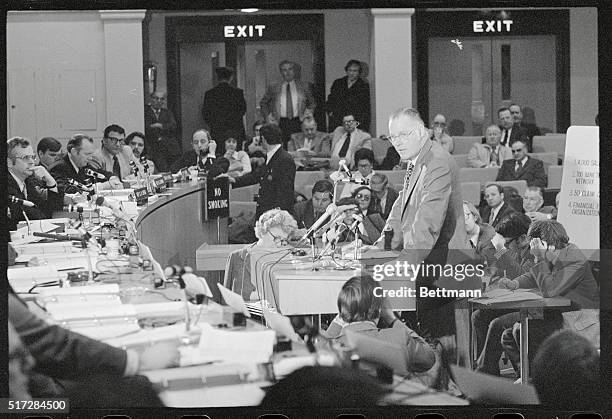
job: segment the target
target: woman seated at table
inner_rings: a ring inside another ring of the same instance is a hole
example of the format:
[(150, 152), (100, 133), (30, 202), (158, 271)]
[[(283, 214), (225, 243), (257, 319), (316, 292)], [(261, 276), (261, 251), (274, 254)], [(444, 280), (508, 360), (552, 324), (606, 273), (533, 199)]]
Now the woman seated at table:
[(225, 145), (225, 152), (224, 157), (228, 160), (230, 164), (227, 172), (229, 176), (236, 178), (245, 174), (251, 172), (251, 163), (249, 155), (245, 151), (237, 150), (238, 143), (233, 133), (228, 132), (224, 143)]
[[(338, 296), (337, 304), (339, 312), (323, 335), (344, 345), (347, 345), (346, 331), (348, 330), (366, 335), (380, 340), (398, 345), (407, 348), (405, 352), (408, 369), (413, 372), (422, 372), (431, 369), (435, 362), (435, 353), (431, 346), (415, 332), (409, 328), (396, 317), (391, 308), (386, 307), (382, 297), (376, 296), (375, 289), (379, 284), (370, 276), (356, 276), (349, 279), (343, 286)], [(385, 327), (379, 328), (379, 324)]]
[(258, 291), (252, 281), (251, 264), (251, 254), (256, 253), (258, 257), (268, 254), (278, 255), (278, 260), (283, 255), (283, 251), (289, 251), (288, 239), (297, 229), (297, 223), (290, 213), (284, 210), (272, 209), (262, 214), (255, 225), (255, 234), (259, 241), (235, 251), (229, 255), (225, 271), (224, 285), (236, 293), (241, 294), (245, 301), (255, 300), (259, 299)]
[(344, 217), (341, 224), (334, 225), (326, 235), (328, 239), (335, 239), (337, 243), (346, 242), (351, 242), (355, 240), (355, 232), (349, 229), (357, 222), (356, 226), (358, 237), (364, 245), (370, 245), (380, 238), (381, 233), (385, 223), (382, 217), (379, 213), (368, 214), (368, 207), (370, 202), (371, 192), (369, 188), (364, 186), (359, 188), (353, 192), (354, 197), (347, 197), (343, 198), (338, 201), (338, 206), (355, 205), (354, 209), (351, 208), (344, 211)]
[(147, 150), (145, 144), (145, 136), (142, 132), (134, 131), (127, 136), (125, 140), (126, 144), (131, 147), (136, 162), (140, 170), (142, 171), (141, 174), (144, 174), (144, 168), (140, 161), (143, 156), (146, 158), (148, 168), (147, 173), (150, 175), (155, 173), (155, 165), (152, 160), (148, 159)]

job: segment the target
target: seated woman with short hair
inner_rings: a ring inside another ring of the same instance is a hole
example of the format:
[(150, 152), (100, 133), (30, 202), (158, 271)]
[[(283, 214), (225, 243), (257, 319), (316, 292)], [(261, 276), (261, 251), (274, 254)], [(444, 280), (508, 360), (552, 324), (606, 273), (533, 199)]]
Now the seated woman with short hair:
[[(346, 335), (347, 330), (364, 334), (377, 339), (407, 348), (406, 357), (409, 370), (415, 372), (423, 372), (432, 368), (435, 362), (435, 354), (433, 348), (415, 332), (409, 328), (396, 317), (391, 308), (386, 307), (382, 297), (376, 296), (375, 289), (378, 285), (370, 275), (352, 277), (344, 284), (338, 296), (337, 304), (339, 312), (323, 335), (345, 345), (347, 344)], [(378, 328), (379, 320), (385, 324), (386, 328)]]
[(257, 287), (252, 280), (251, 267), (251, 255), (256, 252), (258, 257), (275, 254), (279, 260), (284, 251), (291, 251), (287, 245), (289, 238), (297, 229), (297, 223), (290, 213), (284, 210), (273, 209), (263, 213), (255, 225), (255, 234), (259, 241), (233, 252), (229, 255), (225, 271), (224, 286), (241, 295), (246, 301), (259, 299)]

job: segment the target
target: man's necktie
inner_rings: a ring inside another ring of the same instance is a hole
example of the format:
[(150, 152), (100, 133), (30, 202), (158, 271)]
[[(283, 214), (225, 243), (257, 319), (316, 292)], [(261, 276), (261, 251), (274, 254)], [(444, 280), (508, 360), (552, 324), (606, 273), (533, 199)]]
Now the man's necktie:
[(518, 173), (522, 168), (522, 161), (518, 161), (516, 164), (515, 168), (515, 172)]
[(339, 156), (340, 158), (344, 158), (345, 157), (348, 150), (350, 144), (351, 134), (350, 132), (347, 132), (345, 141), (344, 142), (339, 152)]
[(408, 189), (409, 181), (414, 169), (414, 164), (411, 162), (409, 162), (409, 163), (405, 177), (404, 182), (404, 190), (406, 190)]
[(118, 158), (115, 154), (115, 156), (113, 156), (113, 168), (112, 170), (113, 174), (121, 179), (121, 169)]
[(506, 145), (508, 140), (508, 135), (509, 133), (507, 129), (504, 129), (504, 135), (501, 143), (502, 145)]
[(286, 83), (286, 117), (288, 118), (292, 118), (294, 117), (294, 113), (292, 99), (291, 91), (290, 87), (290, 83)]
[(22, 189), (23, 196), (24, 196), (26, 200), (28, 197), (27, 191), (27, 187), (24, 182), (24, 185)]
[(499, 163), (498, 160), (498, 153), (493, 149), (490, 156), (490, 162), (493, 163), (493, 162), (497, 164)]
[(375, 197), (374, 200), (374, 206), (373, 204), (374, 211), (380, 213), (381, 215), (383, 214), (383, 210), (381, 204), (381, 200), (377, 197)]
[(495, 213), (493, 209), (491, 209), (489, 220), (488, 224), (491, 225), (492, 225), (495, 218)]

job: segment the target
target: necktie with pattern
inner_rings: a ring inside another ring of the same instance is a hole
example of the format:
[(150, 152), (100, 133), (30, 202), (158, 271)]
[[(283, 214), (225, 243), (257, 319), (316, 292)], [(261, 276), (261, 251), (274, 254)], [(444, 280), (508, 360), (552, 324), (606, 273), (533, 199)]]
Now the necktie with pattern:
[(494, 150), (496, 149), (492, 149), (492, 151), (490, 157), (490, 162), (493, 163), (498, 164), (498, 153)]
[(339, 152), (339, 156), (340, 158), (344, 158), (346, 155), (350, 144), (351, 134), (350, 132), (347, 132), (345, 141), (344, 142)]
[(292, 118), (294, 117), (294, 113), (292, 100), (292, 96), (290, 87), (290, 83), (286, 83), (286, 117), (288, 118)]
[(409, 163), (405, 177), (404, 182), (404, 190), (408, 189), (409, 181), (414, 169), (414, 164), (411, 162), (409, 162)]
[(515, 167), (515, 172), (518, 173), (522, 168), (522, 161), (518, 161)]
[(493, 222), (495, 218), (495, 213), (494, 209), (491, 209), (489, 220), (488, 224), (492, 226)]

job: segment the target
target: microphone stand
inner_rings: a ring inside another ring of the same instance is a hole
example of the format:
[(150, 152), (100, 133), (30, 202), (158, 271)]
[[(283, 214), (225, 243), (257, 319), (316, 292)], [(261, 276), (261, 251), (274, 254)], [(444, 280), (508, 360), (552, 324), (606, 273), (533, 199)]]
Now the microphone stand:
[(31, 236), (32, 236), (32, 232), (31, 223), (29, 219), (26, 214), (25, 210), (22, 209), (22, 213), (26, 221), (27, 229), (27, 233), (28, 237)]

